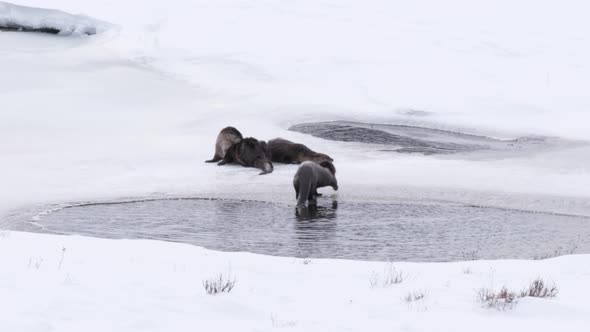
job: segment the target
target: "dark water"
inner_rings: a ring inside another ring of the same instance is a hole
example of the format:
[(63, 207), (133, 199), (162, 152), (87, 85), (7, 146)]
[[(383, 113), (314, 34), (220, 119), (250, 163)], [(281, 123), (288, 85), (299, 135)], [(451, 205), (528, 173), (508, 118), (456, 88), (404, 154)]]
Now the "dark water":
[(298, 210), (286, 205), (252, 201), (196, 199), (157, 200), (111, 204), (95, 204), (65, 208), (41, 217), (34, 230), (44, 232), (85, 235), (108, 238), (144, 238), (183, 242), (225, 251), (246, 251), (256, 253), (285, 256), (382, 260), (439, 261), (497, 258), (531, 258), (559, 252), (568, 253), (575, 248), (575, 253), (590, 252), (590, 218), (537, 213), (453, 204), (425, 204), (403, 203), (389, 204), (339, 203), (322, 197), (317, 208)]
[(488, 137), (422, 127), (399, 125), (375, 124), (341, 121), (306, 123), (292, 126), (288, 130), (309, 134), (313, 136), (329, 140), (347, 142), (353, 142), (383, 145), (382, 150), (404, 153), (419, 153), (428, 155), (435, 154), (446, 154), (465, 153), (484, 150), (501, 151), (522, 151), (556, 144), (558, 140), (545, 137), (525, 137), (509, 140), (501, 140)]
[(3, 31), (27, 32), (35, 32), (53, 34), (57, 34), (61, 31), (60, 30), (53, 28), (35, 28), (24, 26), (17, 25), (13, 24), (10, 24), (6, 25), (0, 25), (0, 32)]

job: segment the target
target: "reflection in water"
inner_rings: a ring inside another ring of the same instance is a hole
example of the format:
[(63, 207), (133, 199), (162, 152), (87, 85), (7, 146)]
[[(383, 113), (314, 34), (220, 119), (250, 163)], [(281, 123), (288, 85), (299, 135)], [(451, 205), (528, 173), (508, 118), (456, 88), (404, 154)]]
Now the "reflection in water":
[(293, 223), (294, 227), (294, 241), (297, 247), (297, 256), (307, 257), (311, 253), (320, 251), (322, 247), (337, 247), (337, 243), (335, 239), (334, 234), (337, 228), (336, 216), (337, 201), (333, 201), (332, 208), (328, 208), (316, 205), (311, 205), (295, 208), (296, 222)]
[(331, 208), (327, 208), (313, 204), (306, 206), (299, 206), (295, 208), (295, 214), (298, 221), (303, 222), (326, 221), (336, 219), (336, 211), (338, 207), (338, 202), (333, 199)]
[(338, 258), (382, 260), (443, 261), (462, 259), (475, 256), (488, 259), (501, 258), (528, 258), (545, 255), (556, 250), (566, 251), (576, 244), (578, 253), (590, 253), (590, 222), (589, 218), (450, 204), (391, 203), (387, 204), (340, 202), (326, 198), (319, 198), (318, 205), (295, 209), (285, 205), (251, 201), (196, 199), (157, 200), (112, 204), (98, 204), (70, 207), (41, 216), (36, 223), (42, 228), (31, 228), (31, 224), (15, 221), (5, 227), (9, 229), (83, 235), (110, 238), (146, 238), (189, 243), (219, 250), (240, 251), (285, 256)]

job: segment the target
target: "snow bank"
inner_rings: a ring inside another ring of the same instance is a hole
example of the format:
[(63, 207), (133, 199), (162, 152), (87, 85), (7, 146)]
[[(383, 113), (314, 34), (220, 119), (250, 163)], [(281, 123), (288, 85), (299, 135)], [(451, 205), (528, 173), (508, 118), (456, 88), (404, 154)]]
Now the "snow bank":
[[(73, 236), (44, 235), (14, 232), (0, 233), (0, 294), (0, 331), (267, 331), (285, 328), (290, 331), (473, 331), (476, 326), (478, 331), (586, 331), (590, 318), (588, 276), (590, 272), (589, 255), (570, 256), (540, 261), (482, 261), (430, 264), (367, 262), (269, 257), (245, 253), (227, 253), (211, 251), (188, 245), (142, 240), (106, 240)], [(498, 289), (504, 285), (513, 290), (520, 291), (538, 277), (556, 285), (560, 293), (553, 299), (523, 298), (513, 310), (501, 311), (482, 308), (476, 293), (482, 288)], [(206, 295), (201, 282), (220, 274), (235, 276), (237, 283), (231, 293), (214, 296)], [(383, 282), (393, 268), (407, 277), (401, 283), (383, 286)], [(407, 303), (403, 298), (413, 292), (425, 294), (423, 299)]]
[(93, 35), (102, 32), (109, 26), (105, 23), (84, 15), (75, 15), (57, 10), (28, 7), (16, 5), (4, 2), (0, 2), (0, 28), (34, 31), (50, 32), (62, 35)]

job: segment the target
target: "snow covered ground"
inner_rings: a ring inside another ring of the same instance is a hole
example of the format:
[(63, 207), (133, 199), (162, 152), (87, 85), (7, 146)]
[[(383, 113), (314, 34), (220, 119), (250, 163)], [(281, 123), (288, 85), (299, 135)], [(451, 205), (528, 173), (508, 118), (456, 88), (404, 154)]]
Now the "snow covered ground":
[[(220, 167), (202, 162), (211, 157), (216, 133), (226, 125), (236, 125), (245, 135), (265, 139), (279, 136), (304, 143), (335, 158), (340, 189), (334, 196), (340, 200), (446, 200), (485, 205), (590, 215), (590, 148), (586, 145), (507, 158), (440, 157), (383, 153), (353, 144), (327, 141), (285, 130), (292, 124), (311, 121), (338, 120), (416, 125), (505, 138), (530, 135), (546, 135), (590, 142), (587, 88), (590, 84), (589, 4), (584, 1), (470, 1), (466, 0), (370, 1), (275, 1), (219, 0), (124, 1), (24, 0), (13, 4), (56, 9), (109, 23), (109, 28), (97, 35), (68, 37), (0, 31), (0, 216), (47, 204), (126, 197), (178, 195), (259, 199), (292, 204), (293, 165), (278, 165), (270, 176), (239, 167)], [(182, 330), (207, 320), (217, 330), (271, 330), (271, 313), (284, 325), (303, 330), (345, 329), (408, 330), (457, 329), (459, 321), (472, 322), (478, 329), (549, 330), (556, 326), (576, 329), (588, 322), (584, 301), (588, 294), (588, 256), (574, 256), (539, 262), (487, 262), (444, 264), (399, 264), (417, 278), (401, 288), (369, 291), (367, 274), (382, 267), (376, 263), (323, 261), (303, 266), (292, 259), (214, 252), (192, 247), (146, 241), (112, 241), (12, 233), (0, 240), (2, 260), (0, 289), (10, 295), (2, 298), (0, 322), (3, 330), (43, 330), (52, 326), (59, 330), (100, 329), (169, 329), (168, 323)], [(474, 303), (474, 288), (505, 283), (519, 287), (541, 274), (555, 280), (562, 292), (554, 301), (526, 301), (511, 313), (485, 312)], [(202, 295), (201, 279), (226, 269), (229, 261), (239, 281), (235, 294), (216, 298)], [(415, 287), (428, 290), (423, 310), (408, 308), (399, 298)], [(56, 269), (62, 245), (67, 248), (64, 268)], [(478, 272), (463, 276), (461, 270), (466, 263)], [(45, 260), (38, 269), (26, 265), (39, 257)], [(189, 271), (176, 279), (173, 266)], [(0, 18), (7, 6), (0, 2)], [(282, 289), (280, 280), (290, 283)], [(343, 277), (342, 285), (332, 283)]]
[[(587, 283), (590, 270), (589, 256), (568, 256), (542, 261), (477, 261), (450, 263), (389, 263), (330, 260), (309, 260), (263, 256), (246, 253), (215, 252), (192, 246), (144, 240), (132, 241), (107, 240), (72, 236), (68, 237), (11, 232), (0, 236), (0, 288), (2, 292), (0, 303), (0, 326), (3, 331), (240, 331), (488, 331), (586, 331), (590, 314), (587, 303), (590, 293)], [(480, 288), (498, 289), (504, 285), (518, 292), (539, 277), (557, 286), (559, 294), (553, 299), (524, 298), (511, 310), (484, 309), (476, 298)], [(203, 280), (216, 277), (220, 272), (237, 280), (234, 289), (228, 294), (207, 295), (202, 285)], [(407, 277), (401, 283), (384, 286), (383, 282), (393, 269)], [(424, 294), (424, 298), (409, 303), (402, 299), (410, 293)]]

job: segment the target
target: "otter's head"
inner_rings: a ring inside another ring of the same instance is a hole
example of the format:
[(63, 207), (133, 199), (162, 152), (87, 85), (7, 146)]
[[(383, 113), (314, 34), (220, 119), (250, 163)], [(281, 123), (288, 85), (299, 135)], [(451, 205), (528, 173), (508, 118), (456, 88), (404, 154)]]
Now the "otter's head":
[(314, 157), (313, 156), (313, 161), (319, 164), (320, 164), (324, 162), (328, 162), (333, 163), (334, 160), (329, 156), (325, 154), (321, 153), (316, 153)]
[(272, 172), (274, 168), (272, 163), (267, 156), (266, 149), (266, 143), (250, 137), (244, 139), (240, 142), (239, 155), (240, 159), (245, 165), (255, 167), (262, 170), (262, 174), (267, 174)]
[(333, 189), (337, 191), (338, 189), (338, 185), (337, 180), (335, 176), (336, 171), (335, 167), (333, 163), (329, 161), (323, 161), (325, 162), (321, 162), (320, 165), (321, 166), (325, 168), (332, 174), (333, 180), (331, 185)]

